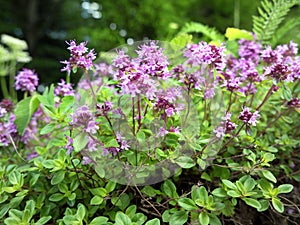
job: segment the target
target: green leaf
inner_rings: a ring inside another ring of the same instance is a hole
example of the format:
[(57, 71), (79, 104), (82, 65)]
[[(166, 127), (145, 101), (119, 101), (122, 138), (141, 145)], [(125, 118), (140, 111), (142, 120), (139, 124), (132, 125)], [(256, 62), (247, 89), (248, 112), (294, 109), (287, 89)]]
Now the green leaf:
[(11, 184), (21, 186), (19, 187), (23, 186), (24, 180), (24, 179), (22, 175), (18, 170), (15, 170), (11, 172), (8, 177), (9, 181)]
[(104, 188), (93, 188), (88, 190), (90, 190), (90, 191), (93, 195), (97, 195), (103, 197), (107, 196), (107, 190)]
[(212, 193), (214, 196), (221, 197), (222, 198), (227, 196), (227, 195), (226, 191), (222, 188), (217, 188), (213, 190)]
[(173, 198), (177, 198), (178, 196), (177, 192), (176, 191), (176, 187), (172, 181), (171, 180), (167, 180), (163, 183), (162, 188), (163, 193), (164, 193), (169, 197)]
[(261, 200), (259, 201), (261, 205), (261, 208), (257, 210), (260, 212), (267, 210), (269, 208), (269, 204), (270, 205), (268, 200)]
[(106, 217), (100, 216), (95, 218), (88, 224), (91, 225), (106, 225), (108, 220), (108, 218)]
[(112, 181), (108, 181), (105, 187), (105, 188), (107, 192), (107, 193), (111, 192), (115, 189), (116, 185), (116, 183)]
[(263, 170), (262, 173), (265, 178), (273, 182), (274, 183), (278, 182), (277, 181), (276, 177), (269, 171), (267, 170)]
[(104, 146), (105, 148), (112, 147), (119, 147), (119, 145), (116, 139), (115, 140), (114, 138), (110, 140), (105, 143)]
[(292, 0), (288, 1), (284, 0), (276, 0), (270, 1), (266, 0), (262, 0), (261, 2), (261, 6), (258, 8), (259, 16), (253, 16), (253, 31), (257, 36), (258, 40), (262, 40), (264, 43), (269, 42), (275, 32), (280, 24), (284, 19), (292, 7), (300, 1), (296, 0)]
[(241, 195), (238, 191), (234, 190), (229, 190), (231, 191), (227, 191), (227, 194), (232, 197), (237, 198), (241, 196)]
[(184, 211), (179, 211), (175, 212), (175, 213), (171, 215), (170, 219), (169, 224), (176, 225), (181, 225), (186, 224), (186, 223), (188, 219), (188, 212)]
[(283, 213), (284, 211), (284, 206), (282, 202), (280, 201), (281, 200), (275, 197), (273, 197), (272, 200), (272, 204), (275, 210), (279, 212), (279, 213)]
[(224, 179), (223, 178), (222, 182), (224, 185), (230, 189), (238, 190), (237, 189), (237, 188), (235, 184), (228, 180)]
[(56, 185), (60, 183), (64, 180), (66, 171), (65, 170), (61, 170), (57, 172), (56, 172), (53, 177), (52, 176), (51, 183), (52, 185)]
[(178, 201), (178, 203), (183, 209), (188, 210), (197, 210), (198, 208), (193, 200), (188, 198), (180, 198)]
[(90, 204), (93, 205), (100, 205), (103, 201), (104, 200), (103, 197), (97, 196), (98, 195), (94, 196), (90, 201)]
[(219, 219), (216, 215), (212, 214), (209, 214), (209, 224), (212, 225), (222, 225), (221, 221)]
[(175, 158), (175, 162), (182, 168), (186, 168), (185, 169), (191, 168), (196, 165), (196, 164), (191, 157), (185, 156), (182, 156), (178, 157), (176, 160)]
[(54, 202), (61, 201), (64, 197), (64, 195), (60, 193), (54, 193), (56, 194), (52, 194), (49, 198), (49, 200)]
[(47, 134), (51, 132), (56, 128), (56, 124), (54, 123), (50, 123), (48, 124), (44, 127), (43, 128), (40, 132), (41, 135), (43, 135)]
[(279, 185), (278, 188), (278, 194), (286, 193), (290, 193), (293, 189), (294, 188), (293, 185), (289, 184), (281, 184), (283, 185)]
[(208, 37), (209, 38), (213, 41), (222, 41), (224, 40), (224, 36), (218, 32), (215, 28), (209, 27), (200, 23), (196, 22), (188, 22), (190, 23), (186, 23), (180, 32), (187, 33), (201, 33)]
[[(26, 203), (22, 220), (23, 221), (29, 222), (29, 221), (34, 214), (35, 204), (36, 203), (32, 200), (28, 200)], [(25, 213), (26, 209), (28, 213), (27, 214), (26, 216)]]
[(182, 48), (186, 47), (187, 44), (192, 42), (192, 40), (193, 36), (185, 33), (181, 33), (176, 36), (176, 37), (172, 39), (170, 43), (173, 49), (176, 50), (180, 50)]
[(111, 199), (112, 204), (113, 204), (119, 207), (121, 210), (125, 210), (125, 208), (127, 208), (130, 203), (130, 198), (128, 194), (124, 193), (120, 196), (116, 196)]
[(283, 86), (282, 95), (285, 100), (290, 101), (291, 100), (293, 96), (292, 97), (292, 92), (288, 86), (284, 85)]
[(73, 96), (66, 96), (64, 97), (63, 97), (62, 101), (58, 108), (59, 113), (61, 114), (67, 112), (73, 105), (75, 101), (75, 97)]
[(131, 220), (127, 215), (122, 212), (118, 211), (120, 212), (117, 212), (115, 219), (115, 221), (116, 225), (132, 225), (132, 221)]
[(73, 143), (74, 151), (77, 152), (81, 151), (84, 147), (85, 148), (88, 142), (88, 137), (87, 133), (82, 132), (73, 139)]
[(254, 208), (259, 209), (261, 208), (261, 205), (259, 201), (255, 199), (251, 198), (242, 198), (243, 201), (248, 205)]
[(130, 206), (126, 209), (125, 214), (129, 216), (129, 218), (131, 218), (132, 219), (136, 213), (137, 207), (136, 205), (132, 205)]
[(199, 215), (199, 221), (201, 225), (208, 225), (210, 220), (209, 216), (208, 215), (205, 211), (202, 211)]
[(47, 223), (52, 217), (50, 216), (43, 216), (45, 217), (41, 217), (36, 223), (33, 224), (36, 225), (43, 225)]
[(148, 222), (147, 221), (145, 225), (160, 225), (160, 220), (157, 218), (150, 220)]
[(83, 220), (85, 216), (87, 211), (85, 206), (83, 204), (79, 203), (78, 206), (77, 212), (76, 214), (78, 218), (82, 221)]
[(251, 40), (253, 39), (253, 37), (249, 31), (243, 30), (236, 28), (230, 27), (226, 29), (225, 37), (227, 37), (230, 41), (238, 39), (242, 39)]
[(253, 178), (249, 177), (244, 183), (244, 188), (246, 193), (252, 191), (256, 185), (256, 182)]
[(39, 106), (40, 102), (36, 94), (35, 96), (29, 97), (24, 99), (19, 102), (18, 103), (15, 110), (15, 115), (16, 117), (15, 122), (17, 129), (17, 130), (21, 136), (24, 135), (25, 130), (28, 124), (29, 123), (33, 113), (36, 111)]

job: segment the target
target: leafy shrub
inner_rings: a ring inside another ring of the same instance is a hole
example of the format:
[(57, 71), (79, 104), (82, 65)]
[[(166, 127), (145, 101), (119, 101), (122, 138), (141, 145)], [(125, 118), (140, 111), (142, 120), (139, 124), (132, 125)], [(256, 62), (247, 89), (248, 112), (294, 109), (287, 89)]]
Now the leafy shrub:
[[(66, 79), (55, 85), (48, 86), (41, 95), (35, 91), (37, 74), (28, 69), (23, 69), (16, 77), (15, 87), (24, 91), (24, 99), (16, 103), (8, 99), (2, 100), (0, 110), (0, 144), (2, 153), (0, 160), (0, 222), (6, 224), (142, 224), (148, 225), (169, 224), (176, 225), (187, 224), (216, 225), (229, 223), (243, 205), (260, 212), (274, 211), (280, 214), (300, 209), (284, 195), (293, 191), (294, 184), (300, 180), (296, 165), (299, 159), (299, 117), (300, 107), (299, 92), (300, 64), (297, 45), (293, 42), (272, 48), (263, 44), (249, 32), (229, 27), (224, 37), (209, 44), (203, 41), (194, 44), (190, 35), (181, 33), (169, 43), (150, 41), (138, 43), (134, 46), (124, 46), (98, 57), (99, 62), (94, 64), (95, 52), (87, 49), (85, 42), (78, 44), (74, 41), (69, 41), (70, 59), (61, 62), (66, 66), (61, 70), (67, 71)], [(217, 40), (219, 35), (214, 29), (190, 23), (201, 32), (211, 33)], [(70, 77), (80, 73), (84, 73), (75, 90), (70, 82)], [(194, 30), (186, 27), (186, 32)]]

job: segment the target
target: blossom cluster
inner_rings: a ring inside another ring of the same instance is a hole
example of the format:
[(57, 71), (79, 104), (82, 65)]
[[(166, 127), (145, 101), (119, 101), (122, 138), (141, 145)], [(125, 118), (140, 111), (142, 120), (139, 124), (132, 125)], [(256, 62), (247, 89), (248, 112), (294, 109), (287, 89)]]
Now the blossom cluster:
[(75, 40), (73, 40), (68, 43), (69, 47), (67, 48), (70, 52), (70, 56), (69, 60), (65, 60), (60, 62), (66, 65), (65, 66), (61, 71), (67, 71), (69, 76), (70, 75), (72, 70), (76, 70), (75, 71), (79, 68), (87, 71), (92, 69), (93, 65), (93, 61), (96, 57), (95, 54), (94, 49), (93, 49), (88, 52), (88, 48), (86, 46), (87, 42), (82, 42), (78, 45), (77, 45)]
[(14, 123), (16, 116), (11, 112), (13, 108), (13, 103), (8, 100), (2, 100), (0, 104), (0, 146), (7, 146), (12, 143), (13, 138), (17, 137), (18, 135), (16, 126)]
[(32, 70), (25, 68), (22, 69), (24, 70), (19, 71), (17, 75), (15, 77), (15, 89), (17, 90), (33, 92), (35, 91), (38, 84), (38, 75)]

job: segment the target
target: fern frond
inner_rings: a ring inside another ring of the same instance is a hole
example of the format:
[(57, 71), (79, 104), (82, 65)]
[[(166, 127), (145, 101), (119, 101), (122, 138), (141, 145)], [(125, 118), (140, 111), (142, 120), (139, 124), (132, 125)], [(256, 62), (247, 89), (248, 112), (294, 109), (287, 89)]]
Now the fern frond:
[(181, 30), (180, 33), (200, 33), (211, 39), (213, 41), (223, 41), (225, 37), (214, 28), (202, 24), (197, 22), (189, 22), (188, 24), (187, 22)]
[(253, 16), (253, 31), (257, 36), (258, 39), (265, 43), (269, 43), (271, 39), (276, 30), (280, 24), (282, 22), (289, 11), (294, 5), (299, 4), (299, 0), (262, 0), (261, 5), (258, 9), (259, 16)]
[(298, 18), (292, 18), (288, 20), (278, 29), (277, 30), (275, 34), (274, 34), (271, 42), (274, 47), (287, 33), (293, 29), (298, 26), (300, 26), (300, 19)]

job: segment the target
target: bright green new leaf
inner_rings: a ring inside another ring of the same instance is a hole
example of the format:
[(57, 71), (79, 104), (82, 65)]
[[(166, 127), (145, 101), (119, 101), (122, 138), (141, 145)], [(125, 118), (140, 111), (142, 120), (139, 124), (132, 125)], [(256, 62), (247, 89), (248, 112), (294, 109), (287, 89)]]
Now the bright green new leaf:
[(229, 38), (227, 39), (229, 40), (244, 39), (248, 40), (252, 40), (253, 38), (253, 37), (249, 31), (243, 30), (236, 28), (234, 28), (230, 27), (226, 29), (225, 37)]

